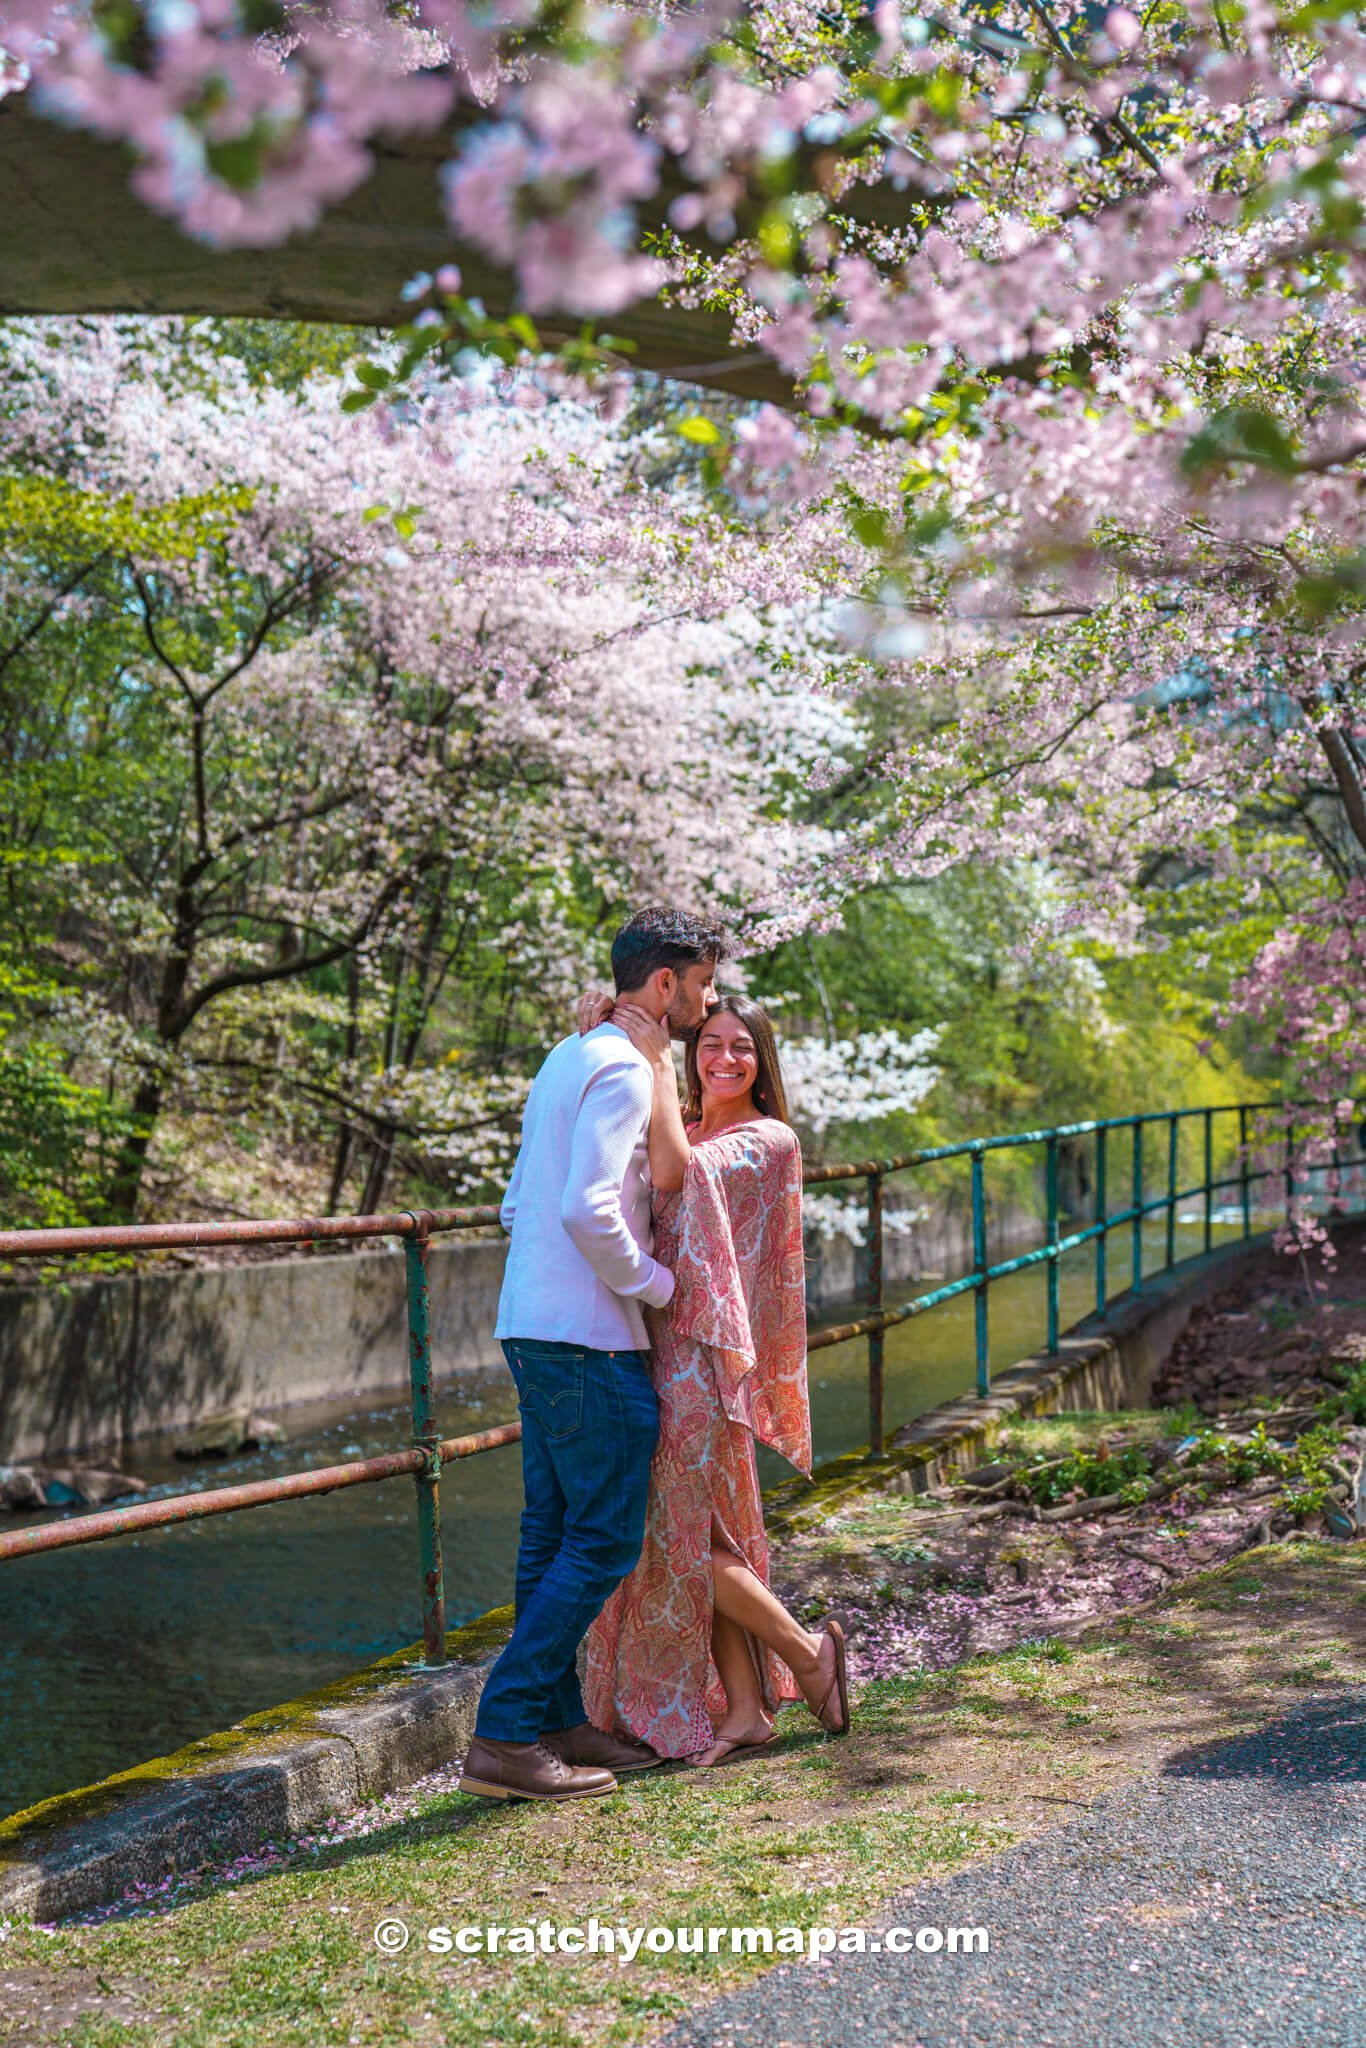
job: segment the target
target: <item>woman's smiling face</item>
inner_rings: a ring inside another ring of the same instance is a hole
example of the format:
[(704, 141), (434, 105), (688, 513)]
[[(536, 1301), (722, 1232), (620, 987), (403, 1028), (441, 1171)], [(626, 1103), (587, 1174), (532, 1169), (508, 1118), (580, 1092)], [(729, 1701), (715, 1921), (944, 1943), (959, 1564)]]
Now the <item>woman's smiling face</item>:
[(742, 1020), (726, 1010), (708, 1017), (698, 1035), (696, 1049), (698, 1075), (704, 1100), (729, 1106), (742, 1104), (750, 1095), (758, 1075), (758, 1057), (753, 1038)]

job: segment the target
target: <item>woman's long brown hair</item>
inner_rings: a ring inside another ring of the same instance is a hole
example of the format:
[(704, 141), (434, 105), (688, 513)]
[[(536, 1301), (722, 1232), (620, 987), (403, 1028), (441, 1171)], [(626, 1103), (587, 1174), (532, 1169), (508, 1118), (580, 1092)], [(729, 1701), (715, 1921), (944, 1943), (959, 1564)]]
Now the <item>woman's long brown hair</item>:
[(790, 1124), (790, 1120), (772, 1023), (761, 1005), (743, 994), (726, 994), (711, 1010), (696, 1034), (687, 1040), (684, 1060), (686, 1097), (683, 1114), (686, 1124), (699, 1122), (702, 1114), (702, 1096), (697, 1053), (698, 1039), (712, 1019), (723, 1013), (734, 1015), (751, 1035), (757, 1055), (757, 1073), (752, 1093), (755, 1106), (762, 1114)]

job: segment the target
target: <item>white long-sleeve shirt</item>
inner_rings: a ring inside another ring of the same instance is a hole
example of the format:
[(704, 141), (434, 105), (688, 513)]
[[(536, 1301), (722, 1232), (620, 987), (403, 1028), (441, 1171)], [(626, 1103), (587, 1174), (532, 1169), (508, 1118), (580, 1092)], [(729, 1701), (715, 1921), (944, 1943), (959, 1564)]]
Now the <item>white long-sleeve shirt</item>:
[(560, 1341), (602, 1350), (641, 1349), (648, 1344), (641, 1304), (662, 1307), (673, 1295), (673, 1274), (653, 1259), (647, 1139), (653, 1084), (649, 1064), (619, 1028), (608, 1023), (583, 1036), (575, 1034), (556, 1045), (535, 1077), (524, 1112), (521, 1144), (500, 1214), (511, 1236), (495, 1336)]

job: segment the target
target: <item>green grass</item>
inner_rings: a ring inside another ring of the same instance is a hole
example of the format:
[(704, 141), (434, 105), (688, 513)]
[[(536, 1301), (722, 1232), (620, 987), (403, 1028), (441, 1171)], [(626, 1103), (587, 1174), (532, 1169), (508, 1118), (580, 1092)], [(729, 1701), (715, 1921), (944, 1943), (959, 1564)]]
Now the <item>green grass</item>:
[(1060, 1456), (1073, 1451), (1093, 1450), (1098, 1441), (1120, 1432), (1144, 1445), (1164, 1437), (1192, 1435), (1201, 1425), (1198, 1409), (1192, 1403), (1176, 1408), (1102, 1411), (1077, 1410), (1012, 1421), (999, 1440), (997, 1455)]
[[(614, 1925), (811, 1927), (866, 1924), (894, 1889), (1003, 1847), (1018, 1830), (979, 1811), (991, 1793), (937, 1782), (935, 1772), (912, 1767), (927, 1724), (949, 1739), (960, 1724), (1016, 1747), (1027, 1741), (1020, 1710), (1076, 1714), (1081, 1703), (1070, 1645), (1045, 1640), (943, 1672), (871, 1682), (860, 1695), (856, 1737), (841, 1743), (820, 1738), (796, 1711), (781, 1755), (759, 1769), (659, 1773), (627, 1781), (617, 1798), (572, 1808), (498, 1807), (452, 1792), (433, 1797), (395, 1824), (234, 1883), (217, 1880), (165, 1912), (88, 1929), (12, 1930), (4, 1961), (64, 1973), (97, 1971), (107, 1986), (136, 1986), (148, 2016), (125, 2021), (90, 2012), (50, 2032), (63, 2048), (259, 2048), (323, 2048), (323, 2044), (466, 2042), (634, 2048), (647, 2030), (768, 1966), (766, 1957), (664, 1955), (621, 1967), (611, 1957), (462, 1960), (426, 1952), (428, 1926), (585, 1924), (591, 1914)], [(397, 1913), (415, 1932), (404, 1954), (386, 1958), (371, 1941), (376, 1921)]]

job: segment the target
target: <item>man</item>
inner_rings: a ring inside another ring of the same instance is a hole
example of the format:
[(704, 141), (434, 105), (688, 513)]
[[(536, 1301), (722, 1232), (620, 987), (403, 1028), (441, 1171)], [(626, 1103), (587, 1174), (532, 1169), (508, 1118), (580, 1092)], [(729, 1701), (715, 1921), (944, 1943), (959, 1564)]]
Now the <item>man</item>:
[[(645, 1768), (660, 1761), (648, 1746), (599, 1732), (586, 1719), (576, 1668), (577, 1647), (590, 1624), (639, 1558), (658, 1422), (656, 1397), (647, 1369), (644, 1306), (663, 1307), (673, 1295), (673, 1275), (653, 1259), (647, 1148), (652, 1086), (650, 1063), (611, 1022), (556, 1044), (533, 1082), (524, 1115), (521, 1145), (500, 1216), (511, 1237), (496, 1329), (519, 1391), (525, 1496), (517, 1567), (515, 1627), (487, 1680), (459, 1788), (488, 1796), (559, 1800), (615, 1791), (617, 1771)], [(714, 971), (730, 949), (724, 933), (679, 910), (651, 907), (632, 918), (615, 937), (611, 957), (616, 991), (665, 1024), (675, 1039), (695, 1031), (715, 1002)]]

